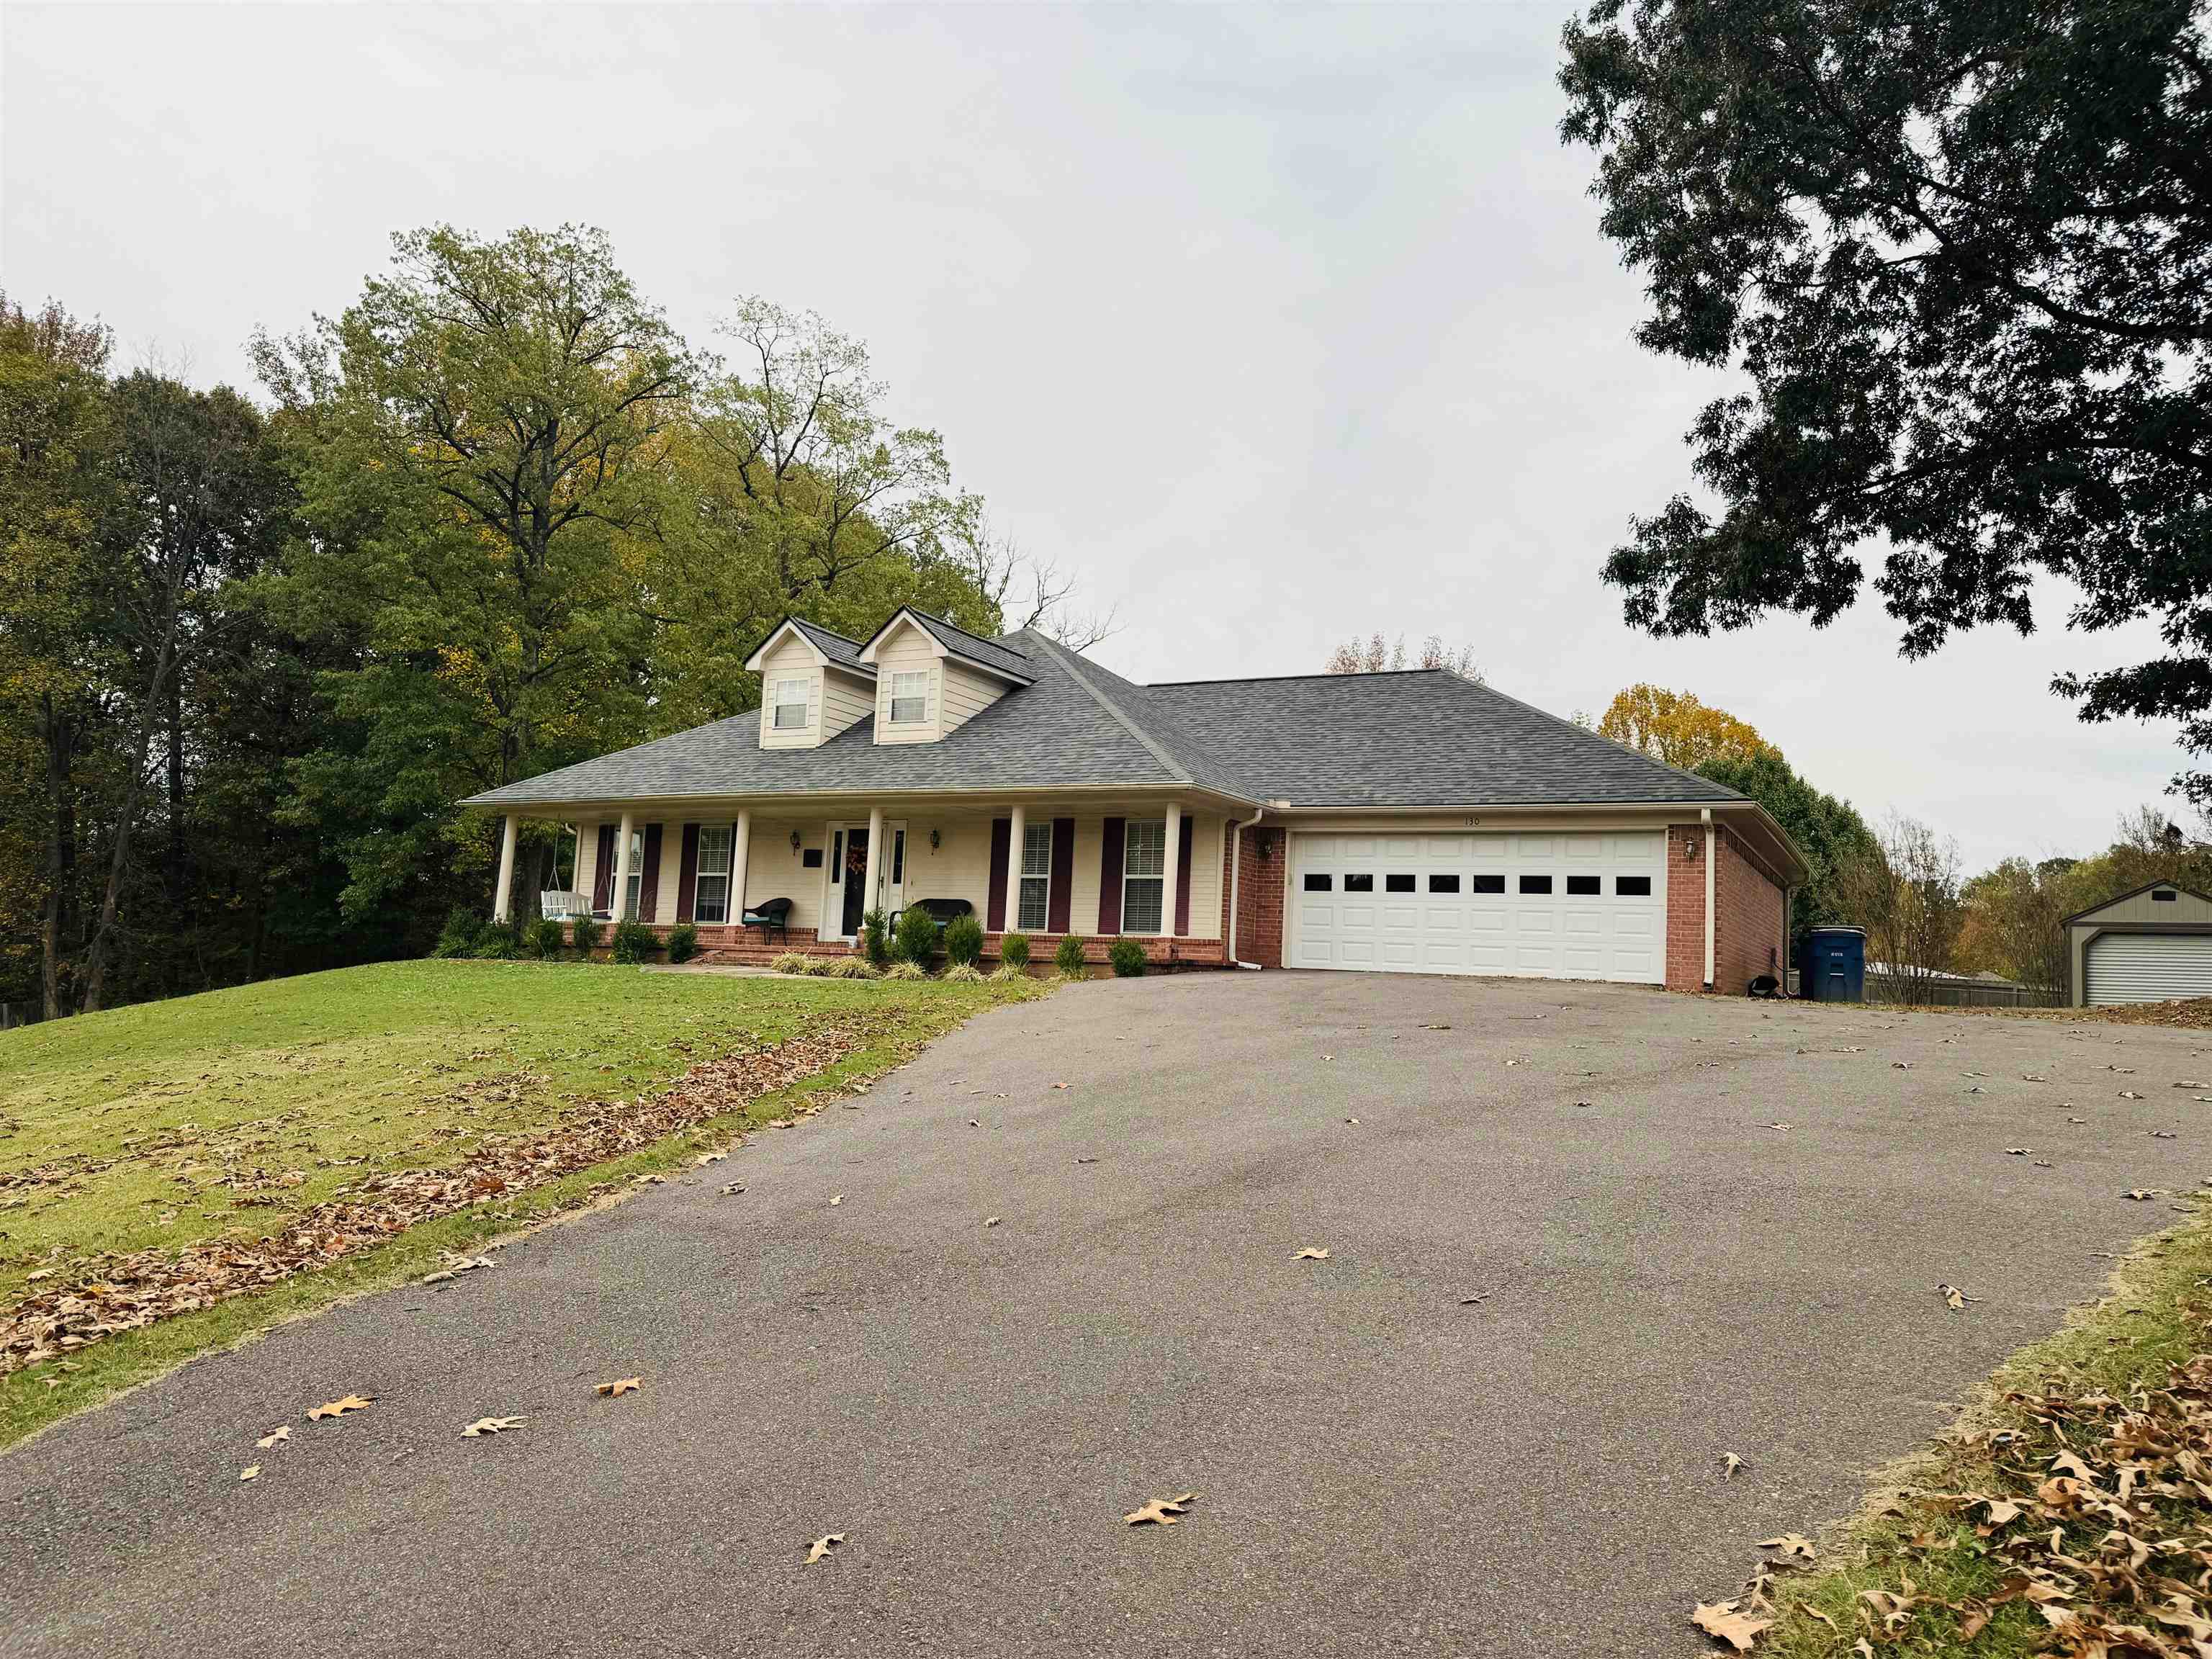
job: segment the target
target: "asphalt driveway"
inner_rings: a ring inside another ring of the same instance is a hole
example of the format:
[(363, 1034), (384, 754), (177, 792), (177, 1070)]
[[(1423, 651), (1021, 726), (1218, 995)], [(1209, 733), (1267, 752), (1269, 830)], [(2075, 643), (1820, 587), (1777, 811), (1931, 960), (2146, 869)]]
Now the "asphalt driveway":
[[(2193, 1189), (2212, 1170), (2202, 1108), (2174, 1082), (2210, 1073), (2204, 1034), (1960, 1016), (1891, 1016), (1534, 983), (1274, 974), (1089, 985), (986, 1015), (859, 1100), (635, 1200), (510, 1246), (496, 1270), (361, 1301), (187, 1369), (0, 1457), (0, 1649), (49, 1655), (765, 1655), (1694, 1653), (1688, 1606), (1741, 1580), (1759, 1537), (1816, 1528), (1856, 1504), (1868, 1470), (1938, 1429), (1976, 1379), (2101, 1285), (2109, 1252), (2177, 1218), (2124, 1188)], [(1187, 1488), (1200, 1494), (1185, 1525), (1127, 1529), (1121, 1511)], [(310, 1425), (306, 1407), (352, 1391), (376, 1397), (366, 1413)], [(459, 1435), (485, 1414), (527, 1419), (496, 1439)], [(643, 1391), (608, 1401), (592, 1384), (635, 1372)], [(835, 1532), (843, 1547), (810, 1566), (809, 1540)], [(1979, 1298), (1950, 1312), (1939, 1280)]]

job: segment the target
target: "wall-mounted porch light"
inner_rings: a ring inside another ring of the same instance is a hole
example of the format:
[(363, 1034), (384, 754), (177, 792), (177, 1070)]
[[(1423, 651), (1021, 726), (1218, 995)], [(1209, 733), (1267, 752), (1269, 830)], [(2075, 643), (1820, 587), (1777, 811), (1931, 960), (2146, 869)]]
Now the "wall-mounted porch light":
[(940, 831), (936, 828), (933, 828), (929, 833), (929, 843), (933, 851), (936, 850), (941, 846)]
[(799, 851), (802, 842), (801, 833), (794, 829), (790, 836), (790, 845), (794, 854)]

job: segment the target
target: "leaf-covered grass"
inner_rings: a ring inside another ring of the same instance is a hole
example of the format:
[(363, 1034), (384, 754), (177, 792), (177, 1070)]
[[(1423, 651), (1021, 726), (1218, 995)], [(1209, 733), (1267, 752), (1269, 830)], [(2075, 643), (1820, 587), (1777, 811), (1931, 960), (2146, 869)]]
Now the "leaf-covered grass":
[[(1865, 1514), (1835, 1540), (1818, 1571), (1775, 1583), (1776, 1621), (1756, 1650), (1791, 1659), (1844, 1659), (1864, 1637), (1885, 1659), (2010, 1659), (2014, 1656), (2069, 1650), (2032, 1600), (2017, 1594), (2022, 1575), (2047, 1570), (2037, 1547), (2052, 1527), (2033, 1506), (2053, 1454), (2075, 1449), (2092, 1455), (2094, 1434), (2078, 1425), (2064, 1442), (2014, 1395), (2112, 1401), (2090, 1412), (2117, 1415), (2147, 1392), (2166, 1389), (2174, 1370), (2212, 1347), (2212, 1220), (2198, 1220), (2152, 1240), (2121, 1263), (2106, 1298), (2077, 1312), (2061, 1332), (2012, 1356), (1990, 1376), (1988, 1392), (1944, 1443), (1893, 1470)], [(2023, 1518), (1981, 1537), (1987, 1510), (1968, 1509), (1938, 1494), (1987, 1495), (2021, 1502)], [(2212, 1504), (2192, 1500), (2163, 1507), (2163, 1531), (2201, 1533), (2212, 1520)], [(1898, 1632), (1875, 1632), (1869, 1591), (1917, 1598)], [(2067, 1548), (2079, 1559), (2094, 1554), (2107, 1521), (2087, 1516), (2068, 1526)], [(1978, 1603), (1990, 1603), (1986, 1626), (1964, 1636)], [(2128, 1605), (2117, 1616), (2140, 1620), (2142, 1609)], [(1808, 1605), (1834, 1620), (1832, 1628), (1804, 1610)]]
[(419, 1226), (386, 1244), (238, 1299), (96, 1343), (66, 1362), (35, 1364), (0, 1380), (0, 1445), (189, 1357), (346, 1295), (399, 1281), (448, 1251), (587, 1200), (608, 1182), (681, 1166), (700, 1148), (787, 1107), (793, 1097), (876, 1074), (979, 1010), (1042, 988), (653, 975), (600, 965), (426, 961), (337, 970), (30, 1027), (0, 1040), (0, 1306), (25, 1293), (34, 1275), (81, 1260), (228, 1235), (258, 1239), (295, 1214), (380, 1171), (458, 1164), (484, 1133), (549, 1127), (584, 1102), (637, 1097), (666, 1086), (696, 1062), (797, 1035), (830, 1015), (865, 1021), (866, 1046), (813, 1079), (628, 1157)]

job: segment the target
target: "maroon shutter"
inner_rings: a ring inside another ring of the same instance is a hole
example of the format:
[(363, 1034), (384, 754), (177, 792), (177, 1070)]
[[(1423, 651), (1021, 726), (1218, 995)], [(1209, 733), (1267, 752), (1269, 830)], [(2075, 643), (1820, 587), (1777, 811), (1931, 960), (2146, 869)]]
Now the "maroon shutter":
[(676, 904), (676, 921), (680, 922), (692, 921), (695, 916), (696, 880), (698, 871), (699, 823), (685, 823), (682, 826), (679, 860), (679, 878)]
[(597, 848), (595, 859), (592, 908), (595, 914), (611, 914), (612, 907), (612, 891), (616, 860), (617, 825), (603, 822), (598, 827)]
[(1117, 935), (1121, 927), (1124, 852), (1125, 819), (1110, 816), (1103, 821), (1099, 915), (1099, 926), (1102, 935)]
[(1178, 859), (1178, 877), (1175, 898), (1173, 933), (1177, 936), (1188, 936), (1189, 930), (1194, 819), (1187, 814), (1181, 817)]
[(656, 920), (657, 895), (663, 826), (659, 822), (644, 825), (638, 920), (651, 923)]
[(1074, 820), (1071, 817), (1055, 817), (1053, 821), (1053, 837), (1051, 848), (1048, 931), (1065, 934), (1070, 927), (1070, 902), (1073, 878)]
[(1007, 868), (1011, 849), (1011, 818), (995, 818), (992, 823), (991, 857), (987, 915), (987, 931), (1002, 932), (1006, 926), (1007, 898)]

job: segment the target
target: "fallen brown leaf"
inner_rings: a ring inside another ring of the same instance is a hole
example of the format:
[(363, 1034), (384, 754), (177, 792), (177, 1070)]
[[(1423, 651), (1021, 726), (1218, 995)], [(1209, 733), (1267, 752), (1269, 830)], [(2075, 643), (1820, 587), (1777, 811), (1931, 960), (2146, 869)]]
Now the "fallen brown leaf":
[(1723, 1453), (1723, 1480), (1729, 1478), (1743, 1465), (1745, 1461), (1740, 1455), (1731, 1451)]
[(1330, 1252), (1327, 1248), (1306, 1247), (1297, 1253), (1293, 1259), (1322, 1261), (1329, 1259)]
[(524, 1423), (525, 1418), (517, 1417), (487, 1417), (480, 1419), (465, 1427), (461, 1433), (465, 1437), (477, 1437), (495, 1435), (518, 1428)]
[(810, 1565), (823, 1559), (844, 1541), (846, 1534), (842, 1533), (835, 1533), (816, 1539), (811, 1546), (806, 1559)]
[(241, 1482), (250, 1481), (258, 1478), (261, 1472), (260, 1466), (257, 1464), (242, 1469), (239, 1478)]
[(633, 1376), (595, 1385), (595, 1395), (605, 1397), (620, 1398), (626, 1394), (641, 1389), (641, 1377)]
[(1771, 1620), (1753, 1619), (1738, 1610), (1738, 1602), (1733, 1600), (1715, 1604), (1698, 1604), (1692, 1613), (1692, 1622), (1707, 1635), (1723, 1642), (1739, 1653), (1750, 1652), (1759, 1637), (1772, 1625)]
[(346, 1413), (368, 1408), (372, 1403), (374, 1397), (351, 1395), (310, 1409), (306, 1415), (311, 1420), (340, 1417)]
[(1187, 1492), (1170, 1498), (1152, 1499), (1136, 1510), (1125, 1514), (1122, 1518), (1127, 1526), (1151, 1524), (1167, 1526), (1177, 1524), (1179, 1518), (1187, 1513), (1196, 1496), (1195, 1492)]
[(1793, 1533), (1759, 1541), (1758, 1548), (1778, 1551), (1784, 1558), (1810, 1563), (1814, 1559), (1814, 1547), (1808, 1540)]
[(273, 1430), (267, 1435), (256, 1441), (257, 1449), (269, 1449), (289, 1439), (290, 1430), (288, 1425), (280, 1425)]

